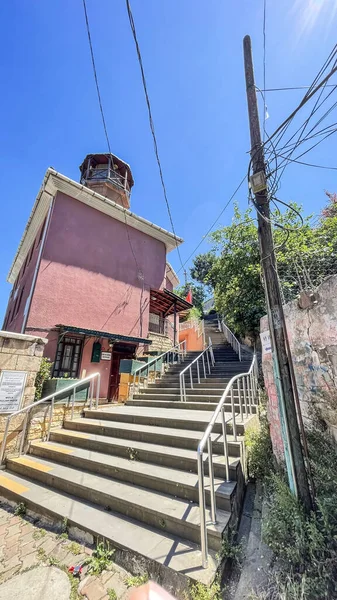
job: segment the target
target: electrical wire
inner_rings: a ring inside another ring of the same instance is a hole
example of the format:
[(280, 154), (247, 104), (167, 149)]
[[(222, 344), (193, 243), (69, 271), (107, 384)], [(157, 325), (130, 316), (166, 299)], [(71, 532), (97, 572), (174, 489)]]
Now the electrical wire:
[[(109, 152), (112, 155), (111, 148), (106, 123), (103, 107), (100, 91), (93, 48), (91, 37), (88, 14), (86, 4), (86, 0), (83, 0), (83, 5), (85, 17), (87, 31), (92, 63), (93, 70), (99, 104), (103, 125), (105, 135)], [(144, 278), (142, 271), (139, 266), (135, 252), (131, 241), (129, 229), (126, 218), (126, 214), (124, 213), (125, 224), (127, 237), (128, 241), (135, 263), (137, 270), (137, 278)]]
[[(264, 0), (263, 11), (263, 85), (264, 91), (266, 88), (266, 8), (267, 0)], [(263, 120), (264, 118), (263, 138), (263, 142), (265, 142), (265, 138), (266, 132), (265, 128), (266, 114), (267, 109), (266, 104), (266, 96), (264, 92), (263, 96), (264, 102), (264, 113)]]
[(86, 5), (86, 0), (83, 0), (83, 5), (85, 17), (88, 38), (90, 50), (93, 69), (94, 76), (96, 87), (98, 99), (103, 125), (105, 135), (109, 152), (111, 155), (111, 150), (107, 128), (103, 108), (98, 80), (96, 67), (91, 36), (88, 17)]
[(186, 260), (182, 266), (178, 271), (178, 273), (179, 273), (194, 255), (201, 245), (217, 223), (227, 208), (234, 198), (236, 194), (242, 186), (243, 184), (246, 180), (246, 175), (245, 175), (231, 196), (224, 207), (219, 214), (216, 219), (212, 224), (205, 234), (202, 237), (202, 238), (193, 251)]
[[(299, 90), (310, 89), (311, 86), (295, 86), (293, 87), (287, 87), (273, 88), (269, 88), (261, 90), (263, 92), (267, 92), (284, 91)], [(325, 87), (333, 87), (334, 84), (329, 84)]]
[(178, 243), (178, 239), (176, 235), (171, 210), (168, 199), (159, 153), (151, 107), (147, 86), (143, 64), (141, 53), (132, 12), (129, 0), (126, 0), (126, 4), (129, 21), (135, 45), (140, 69), (143, 86), (148, 112), (150, 128), (153, 140), (156, 159), (158, 166), (163, 193), (172, 229), (173, 234), (175, 238), (178, 255), (181, 264), (181, 268), (183, 269), (183, 265)]

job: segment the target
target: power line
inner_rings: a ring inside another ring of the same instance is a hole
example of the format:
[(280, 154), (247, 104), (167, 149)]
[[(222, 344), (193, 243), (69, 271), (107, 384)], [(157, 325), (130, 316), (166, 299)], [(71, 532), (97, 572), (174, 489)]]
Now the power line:
[(167, 195), (159, 154), (152, 113), (150, 101), (147, 89), (147, 85), (140, 48), (137, 37), (135, 25), (129, 0), (126, 0), (127, 11), (137, 53), (141, 74), (143, 86), (148, 112), (149, 122), (154, 145), (155, 153), (156, 158), (159, 170), (160, 178), (169, 217), (173, 233), (175, 237), (177, 251), (181, 265), (181, 268), (183, 268), (182, 260), (174, 227), (172, 215)]
[[(266, 88), (266, 0), (264, 0), (263, 13), (263, 85), (264, 91)], [(266, 103), (266, 96), (264, 92), (263, 96), (264, 104), (264, 117), (263, 138), (263, 142), (265, 141), (266, 129), (265, 131), (266, 111), (267, 110)]]
[[(274, 88), (270, 88), (259, 90), (262, 92), (268, 92), (283, 91), (300, 90), (309, 89), (312, 87), (310, 86), (296, 86), (292, 87), (286, 87)], [(334, 84), (327, 84), (326, 87), (334, 87)]]
[(212, 230), (233, 199), (234, 197), (241, 187), (246, 180), (246, 175), (245, 175), (227, 202), (225, 206), (221, 211), (216, 219), (211, 226), (203, 236), (202, 238), (191, 254), (189, 256), (182, 266), (178, 271), (178, 273), (180, 272), (192, 257), (201, 245), (207, 236)]
[[(96, 66), (91, 37), (90, 30), (88, 15), (86, 5), (86, 0), (83, 0), (83, 5), (85, 17), (87, 31), (89, 44), (96, 87), (99, 104), (103, 125), (108, 148), (110, 154), (112, 154), (106, 123), (100, 91), (97, 74)], [(144, 277), (142, 271), (139, 266), (134, 249), (132, 244), (126, 217), (126, 212), (124, 212), (124, 217), (127, 237), (128, 241), (135, 263), (137, 271), (137, 278), (144, 280)]]
[(105, 135), (109, 152), (111, 155), (111, 150), (107, 128), (103, 108), (101, 97), (98, 80), (95, 62), (92, 43), (86, 5), (86, 0), (83, 0), (83, 4), (85, 16), (88, 38), (91, 56), (94, 75), (99, 104)]
[(298, 159), (293, 159), (286, 157), (281, 154), (276, 155), (281, 158), (285, 158), (289, 161), (293, 163), (295, 163), (307, 166), (317, 168), (331, 170), (337, 170), (337, 167), (326, 166), (324, 165), (319, 165), (311, 163), (309, 163), (297, 160)]

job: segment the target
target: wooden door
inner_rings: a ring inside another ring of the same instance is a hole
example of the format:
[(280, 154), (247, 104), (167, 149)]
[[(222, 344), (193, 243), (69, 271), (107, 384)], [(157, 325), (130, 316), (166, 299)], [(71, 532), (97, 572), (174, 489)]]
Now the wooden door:
[(110, 377), (109, 394), (109, 402), (118, 398), (119, 381), (120, 379), (119, 371), (120, 361), (123, 356), (121, 353), (113, 351), (111, 361)]

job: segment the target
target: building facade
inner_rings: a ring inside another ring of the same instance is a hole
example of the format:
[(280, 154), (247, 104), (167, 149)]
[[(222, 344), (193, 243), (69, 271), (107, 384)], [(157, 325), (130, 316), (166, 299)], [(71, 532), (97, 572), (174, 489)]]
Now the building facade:
[(48, 168), (7, 279), (13, 284), (3, 326), (4, 330), (30, 334), (47, 338), (45, 354), (53, 362), (53, 376), (78, 378), (99, 371), (101, 375), (101, 396), (111, 399), (117, 396), (120, 360), (149, 352), (158, 352), (177, 341), (177, 315), (183, 303), (172, 291), (178, 280), (172, 268), (167, 263), (167, 254), (183, 241), (169, 232), (135, 215), (129, 210), (131, 190), (133, 183), (130, 167), (114, 155), (87, 155), (81, 166), (81, 183), (76, 182)]

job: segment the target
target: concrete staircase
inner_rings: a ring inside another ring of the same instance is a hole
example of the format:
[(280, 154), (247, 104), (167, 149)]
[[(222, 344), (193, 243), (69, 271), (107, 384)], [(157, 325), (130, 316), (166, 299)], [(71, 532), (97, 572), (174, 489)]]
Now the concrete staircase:
[[(206, 325), (206, 335), (212, 337), (216, 362), (210, 375), (188, 391), (187, 402), (181, 403), (179, 392), (179, 372), (186, 364), (172, 366), (163, 379), (142, 390), (124, 405), (108, 405), (95, 410), (84, 409), (83, 418), (65, 421), (62, 428), (51, 430), (50, 442), (31, 442), (28, 455), (7, 460), (7, 469), (0, 476), (0, 494), (17, 502), (24, 502), (29, 510), (57, 521), (67, 519), (72, 532), (77, 536), (80, 530), (95, 537), (108, 539), (116, 550), (115, 560), (136, 574), (146, 572), (179, 597), (190, 580), (204, 582), (207, 586), (213, 581), (218, 564), (217, 554), (228, 526), (235, 523), (239, 513), (244, 490), (244, 481), (241, 466), (242, 443), (245, 425), (253, 417), (247, 416), (237, 422), (238, 440), (234, 441), (229, 422), (228, 431), (231, 482), (225, 483), (222, 430), (220, 421), (216, 423), (212, 436), (218, 523), (208, 525), (209, 560), (208, 569), (202, 569), (200, 547), (200, 524), (196, 452), (197, 446), (226, 385), (232, 375), (249, 369), (249, 362), (240, 363), (232, 349), (224, 344), (222, 335), (217, 332), (215, 322), (209, 321)], [(206, 504), (210, 502), (209, 481), (206, 476)], [(188, 360), (192, 360), (195, 354), (189, 354)]]

